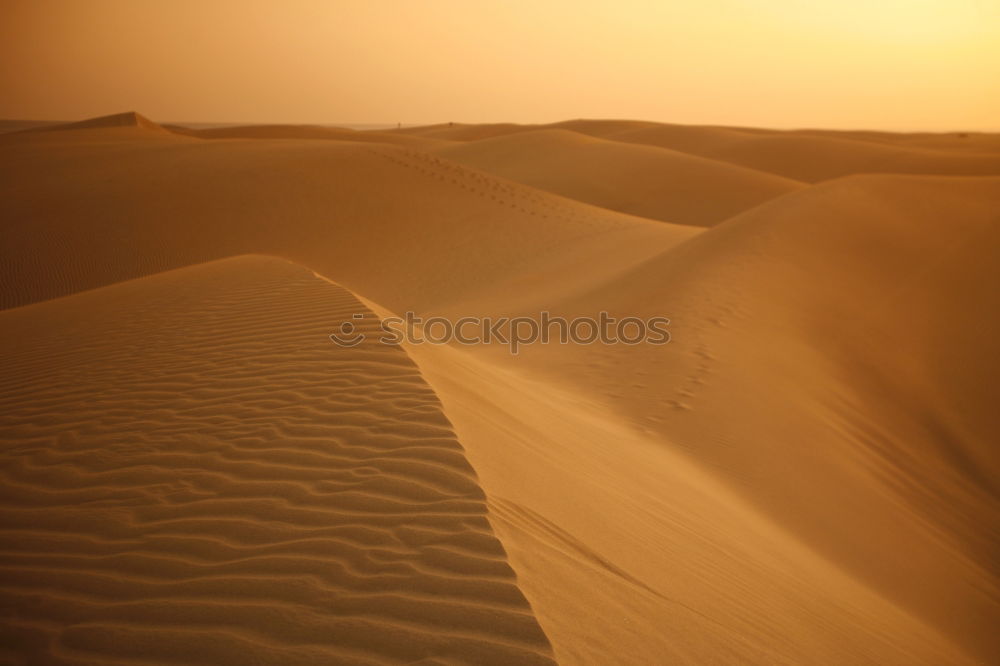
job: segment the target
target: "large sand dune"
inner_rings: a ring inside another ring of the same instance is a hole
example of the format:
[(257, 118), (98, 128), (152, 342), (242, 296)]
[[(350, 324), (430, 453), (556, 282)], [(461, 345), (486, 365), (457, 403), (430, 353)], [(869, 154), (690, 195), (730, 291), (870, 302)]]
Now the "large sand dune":
[[(486, 519), (485, 497), (435, 396), (403, 351), (371, 340), (351, 349), (335, 346), (326, 337), (340, 322), (366, 310), (348, 292), (282, 260), (251, 257), (206, 264), (2, 313), (4, 382), (2, 387), (3, 553), (4, 652), (30, 661), (98, 664), (173, 661), (208, 664), (395, 663), (433, 658), (435, 663), (551, 663), (550, 648)], [(377, 331), (375, 316), (369, 313), (362, 330)]]
[[(997, 522), (997, 481), (1000, 469), (995, 443), (1000, 427), (990, 403), (990, 380), (999, 370), (989, 337), (1000, 329), (998, 316), (988, 305), (1000, 281), (993, 255), (999, 244), (1000, 179), (909, 178), (885, 176), (844, 179), (764, 205), (647, 262), (618, 279), (554, 305), (555, 311), (572, 316), (607, 307), (613, 314), (647, 316), (669, 310), (676, 323), (674, 342), (656, 353), (624, 346), (528, 348), (519, 364), (555, 382), (589, 392), (640, 429), (659, 434), (721, 476), (810, 545), (935, 624), (950, 627), (983, 655), (995, 653), (995, 536), (981, 526)], [(903, 562), (892, 553), (911, 553)]]
[[(511, 663), (622, 664), (672, 663), (959, 664), (997, 661), (998, 423), (990, 386), (997, 373), (996, 252), (1000, 242), (1000, 179), (988, 150), (965, 150), (957, 137), (691, 127), (627, 121), (570, 121), (549, 126), (447, 125), (368, 134), (315, 128), (246, 128), (206, 134), (104, 119), (58, 131), (29, 131), (0, 136), (0, 201), (5, 350), (5, 527), (16, 531), (10, 571), (31, 571), (5, 587), (22, 610), (15, 633), (37, 661), (198, 658), (204, 661), (341, 662)], [(669, 316), (673, 338), (668, 346), (533, 345), (515, 357), (498, 345), (338, 349), (325, 337), (356, 310), (370, 320), (407, 311), (450, 316), (536, 314), (543, 309), (563, 315)], [(805, 181), (883, 168), (937, 174), (854, 176), (810, 186), (767, 173), (784, 170)], [(375, 628), (340, 639), (338, 614), (356, 614)], [(365, 586), (385, 567), (393, 570), (391, 600)], [(343, 449), (359, 456), (391, 444), (400, 456), (363, 465)], [(433, 523), (433, 544), (403, 522)], [(80, 520), (81, 497), (105, 520)], [(351, 491), (325, 481), (347, 475), (360, 485)], [(157, 531), (183, 516), (184, 534)], [(228, 619), (233, 598), (254, 603)], [(448, 601), (430, 603), (440, 583)]]

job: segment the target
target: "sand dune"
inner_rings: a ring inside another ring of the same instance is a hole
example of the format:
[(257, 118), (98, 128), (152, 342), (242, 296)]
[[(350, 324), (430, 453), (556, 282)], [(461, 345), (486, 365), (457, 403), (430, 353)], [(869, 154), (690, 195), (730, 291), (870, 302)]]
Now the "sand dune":
[(224, 139), (228, 138), (249, 139), (320, 139), (329, 140), (386, 143), (406, 147), (427, 149), (449, 144), (448, 142), (419, 136), (409, 136), (404, 134), (374, 131), (361, 131), (344, 128), (294, 125), (265, 125), (221, 127), (197, 129), (173, 125), (167, 128), (179, 134), (206, 139)]
[[(989, 166), (988, 156), (897, 147), (890, 139), (617, 121), (411, 128), (386, 134), (435, 140), (419, 148), (250, 128), (240, 137), (212, 140), (103, 120), (105, 126), (0, 136), (0, 290), (5, 308), (4, 471), (10, 481), (1, 511), (18, 537), (5, 560), (20, 573), (5, 588), (29, 614), (14, 634), (38, 660), (167, 659), (235, 660), (252, 646), (264, 663), (358, 662), (631, 664), (650, 663), (970, 664), (995, 662), (1000, 593), (996, 567), (1000, 428), (989, 387), (997, 373), (995, 293), (1000, 179), (960, 174)], [(527, 314), (669, 316), (673, 340), (666, 346), (534, 345), (514, 357), (498, 346), (338, 349), (324, 337), (357, 308), (370, 316), (410, 311), (451, 316)], [(759, 185), (789, 181), (689, 154), (731, 151), (815, 174), (874, 165), (942, 169), (951, 176), (861, 176), (790, 188), (755, 203)], [(695, 213), (698, 197), (743, 211), (707, 230), (629, 215), (579, 201), (599, 198), (583, 177), (614, 184), (620, 199)], [(667, 195), (615, 173), (637, 163), (688, 184), (697, 197), (658, 178)], [(393, 458), (359, 463), (375, 446), (394, 450)], [(371, 576), (401, 594), (378, 593)], [(398, 528), (411, 520), (432, 530)]]
[(630, 121), (577, 120), (547, 125), (500, 125), (477, 131), (475, 127), (447, 128), (433, 126), (423, 129), (411, 128), (408, 134), (456, 140), (474, 140), (501, 134), (505, 136), (551, 128), (572, 131), (608, 140), (661, 147), (805, 182), (816, 182), (853, 174), (886, 173), (939, 175), (1000, 175), (1000, 140), (997, 135), (985, 134), (962, 138), (955, 135), (908, 135), (876, 134), (879, 140), (871, 140), (873, 134), (860, 132), (781, 131), (705, 126), (692, 126)]
[[(747, 501), (739, 486), (731, 488), (686, 451), (687, 440), (674, 442), (625, 420), (603, 402), (570, 387), (454, 350), (423, 346), (410, 348), (427, 379), (436, 388), (490, 500), (491, 521), (507, 550), (524, 591), (554, 647), (557, 662), (574, 664), (715, 663), (907, 663), (912, 664), (973, 663), (947, 636), (817, 552)], [(620, 386), (647, 379), (630, 370), (619, 373)], [(606, 370), (604, 359), (591, 360)]]
[(541, 263), (554, 252), (567, 253), (580, 244), (644, 257), (691, 235), (695, 230), (631, 217), (568, 200), (484, 174), (422, 152), (372, 144), (291, 140), (244, 140), (206, 141), (167, 133), (112, 129), (4, 135), (0, 140), (0, 214), (11, 223), (3, 227), (2, 245), (7, 249), (0, 272), (4, 306), (17, 305), (226, 256), (256, 252), (286, 256), (390, 306), (420, 310), (467, 298), (495, 284), (494, 273), (513, 265)]
[[(996, 486), (1000, 465), (994, 444), (1000, 425), (989, 403), (989, 379), (997, 372), (991, 339), (1000, 325), (995, 313), (983, 310), (1000, 280), (992, 255), (999, 242), (1000, 179), (871, 176), (839, 180), (763, 205), (649, 261), (596, 290), (576, 293), (552, 309), (571, 316), (606, 308), (619, 315), (670, 314), (678, 324), (673, 342), (657, 353), (625, 346), (526, 348), (519, 367), (532, 367), (550, 382), (590, 392), (591, 398), (611, 407), (642, 431), (658, 434), (721, 477), (808, 544), (920, 618), (947, 630), (982, 660), (996, 653), (996, 538), (981, 527), (1000, 517)], [(534, 302), (505, 308), (532, 310)]]
[(741, 132), (762, 135), (782, 133), (797, 136), (811, 136), (844, 139), (935, 150), (971, 153), (1000, 153), (1000, 134), (984, 132), (943, 132), (939, 133), (919, 132), (893, 132), (862, 130), (838, 130), (808, 129), (783, 131), (777, 130), (766, 130), (758, 128), (738, 128)]
[(513, 123), (476, 124), (454, 123), (444, 123), (427, 126), (408, 127), (391, 131), (399, 134), (454, 141), (464, 141), (477, 140), (519, 132), (542, 127), (534, 125), (524, 125)]
[(611, 140), (662, 147), (696, 155), (703, 155), (724, 146), (752, 135), (739, 128), (667, 124), (631, 121), (576, 120), (563, 122), (556, 125), (565, 129)]
[(125, 127), (135, 127), (150, 130), (163, 131), (162, 126), (135, 112), (126, 112), (76, 122), (41, 126), (27, 129), (30, 131), (55, 131)]
[(801, 183), (752, 170), (660, 148), (599, 140), (572, 131), (547, 129), (503, 135), (499, 137), (451, 145), (435, 150), (437, 154), (450, 160), (541, 189), (605, 208), (643, 217), (688, 225), (710, 226), (767, 200), (803, 187)]
[(872, 173), (894, 173), (940, 175), (1000, 175), (1000, 154), (991, 151), (995, 145), (991, 142), (979, 142), (982, 152), (937, 150), (953, 144), (952, 140), (925, 141), (923, 146), (898, 142), (862, 140), (857, 133), (757, 132), (739, 128), (721, 128), (690, 126), (650, 125), (609, 132), (601, 130), (599, 135), (612, 140), (659, 146), (731, 163), (801, 181), (816, 182), (848, 175)]
[(786, 135), (768, 136), (741, 140), (723, 148), (711, 151), (707, 156), (796, 179), (813, 182), (854, 174), (879, 173), (950, 175), (1000, 175), (1000, 154), (955, 154), (946, 152), (890, 146), (879, 146), (873, 143), (833, 138)]
[(355, 313), (368, 314), (362, 330), (377, 331), (376, 319), (347, 292), (286, 261), (247, 256), (177, 271), (2, 313), (5, 373), (2, 390), (3, 554), (4, 650), (34, 663), (158, 663), (164, 660), (209, 664), (400, 663), (434, 658), (434, 663), (552, 663), (549, 646), (486, 519), (485, 498), (437, 399), (403, 351), (371, 340), (351, 349), (331, 345), (327, 334)]

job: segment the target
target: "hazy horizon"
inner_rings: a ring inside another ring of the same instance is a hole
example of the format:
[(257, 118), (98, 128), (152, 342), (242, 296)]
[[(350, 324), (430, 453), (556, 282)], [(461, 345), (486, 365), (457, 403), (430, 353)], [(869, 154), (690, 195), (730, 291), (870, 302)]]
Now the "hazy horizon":
[(423, 2), (297, 0), (280, 6), (265, 1), (162, 4), (119, 0), (12, 0), (3, 7), (0, 117), (40, 120), (72, 120), (134, 110), (159, 121), (220, 124), (287, 123), (354, 125), (515, 122), (544, 123), (577, 118), (625, 118), (684, 124), (740, 125), (781, 129), (810, 128), (912, 131), (988, 131), (997, 129), (1000, 109), (1000, 4), (969, 0), (893, 0), (872, 8), (857, 0), (821, 6), (801, 0), (711, 0), (696, 6), (639, 0), (615, 3), (576, 3), (560, 0), (537, 6), (519, 0), (496, 6), (441, 0)]

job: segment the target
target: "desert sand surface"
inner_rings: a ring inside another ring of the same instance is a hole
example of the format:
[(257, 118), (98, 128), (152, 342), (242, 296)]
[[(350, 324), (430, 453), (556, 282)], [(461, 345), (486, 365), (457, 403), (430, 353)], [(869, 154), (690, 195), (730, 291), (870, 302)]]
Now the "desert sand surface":
[[(0, 282), (4, 369), (1, 392), (3, 659), (11, 663), (984, 664), (999, 663), (1000, 422), (995, 407), (1000, 317), (1000, 140), (996, 135), (904, 134), (675, 125), (625, 120), (575, 120), (546, 125), (445, 125), (374, 131), (282, 125), (186, 130), (130, 113), (0, 135)], [(533, 316), (543, 310), (562, 316), (670, 317), (669, 345), (533, 344), (513, 356), (505, 345), (334, 344), (328, 336), (349, 320), (370, 331), (391, 316)]]
[(5, 348), (18, 351), (4, 357), (3, 433), (21, 443), (4, 449), (4, 599), (20, 611), (5, 629), (5, 651), (32, 662), (184, 661), (188, 663), (397, 663), (433, 658), (440, 663), (552, 663), (550, 645), (532, 614), (486, 516), (486, 499), (438, 400), (404, 351), (373, 341), (348, 349), (329, 344), (326, 317), (366, 311), (350, 293), (303, 268), (276, 258), (249, 256), (211, 262), (2, 313)]

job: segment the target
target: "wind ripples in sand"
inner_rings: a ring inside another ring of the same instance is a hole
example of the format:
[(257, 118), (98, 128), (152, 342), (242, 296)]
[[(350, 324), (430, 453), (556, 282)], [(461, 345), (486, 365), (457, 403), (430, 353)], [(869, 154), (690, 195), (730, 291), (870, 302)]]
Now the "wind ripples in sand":
[[(373, 341), (351, 349), (334, 346), (327, 337), (339, 322), (365, 310), (351, 294), (283, 260), (242, 256), (3, 313), (5, 345), (2, 385), (0, 551), (6, 654), (30, 663), (353, 663), (551, 663), (551, 650), (487, 521), (485, 497), (433, 392), (403, 351)], [(359, 327), (376, 329), (378, 320), (368, 312)]]

